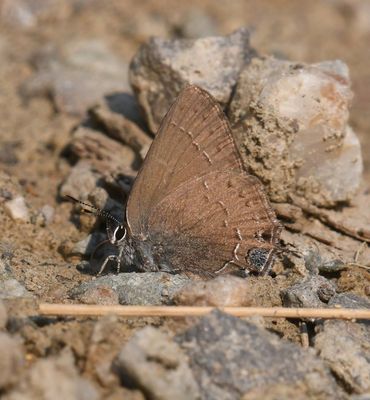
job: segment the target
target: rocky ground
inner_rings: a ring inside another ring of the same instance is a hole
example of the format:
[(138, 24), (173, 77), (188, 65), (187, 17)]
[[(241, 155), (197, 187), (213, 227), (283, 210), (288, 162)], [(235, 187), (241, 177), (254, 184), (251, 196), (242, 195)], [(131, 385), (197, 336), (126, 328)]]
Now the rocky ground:
[[(231, 1), (226, 8), (223, 2), (116, 1), (72, 0), (4, 0), (0, 2), (0, 178), (0, 396), (5, 399), (261, 399), (295, 398), (310, 399), (366, 399), (370, 392), (369, 324), (363, 321), (303, 321), (267, 318), (238, 319), (216, 311), (204, 318), (173, 319), (151, 318), (48, 318), (37, 315), (38, 302), (100, 304), (152, 304), (370, 308), (370, 280), (370, 157), (369, 70), (370, 8), (367, 1)], [(212, 93), (227, 112), (245, 168), (261, 178), (284, 229), (281, 238), (282, 251), (269, 276), (242, 278), (224, 275), (205, 282), (192, 276), (130, 271), (116, 275), (114, 265), (102, 277), (94, 278), (104, 256), (114, 250), (106, 246), (89, 259), (97, 243), (105, 239), (104, 224), (93, 216), (85, 214), (63, 196), (68, 194), (105, 209), (121, 220), (129, 191), (162, 117), (184, 84), (193, 81)]]

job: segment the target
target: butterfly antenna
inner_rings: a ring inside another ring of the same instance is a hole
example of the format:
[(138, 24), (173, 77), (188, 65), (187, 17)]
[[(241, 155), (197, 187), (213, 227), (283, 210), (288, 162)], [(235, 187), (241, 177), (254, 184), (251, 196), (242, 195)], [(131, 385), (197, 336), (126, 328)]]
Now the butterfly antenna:
[[(98, 208), (90, 204), (81, 201), (69, 195), (64, 196), (76, 203), (78, 203), (83, 206), (82, 210), (87, 213), (92, 214), (103, 217), (103, 218), (108, 219), (113, 221), (119, 225), (122, 223), (108, 212), (104, 210)], [(88, 208), (84, 207), (89, 207), (89, 210)]]

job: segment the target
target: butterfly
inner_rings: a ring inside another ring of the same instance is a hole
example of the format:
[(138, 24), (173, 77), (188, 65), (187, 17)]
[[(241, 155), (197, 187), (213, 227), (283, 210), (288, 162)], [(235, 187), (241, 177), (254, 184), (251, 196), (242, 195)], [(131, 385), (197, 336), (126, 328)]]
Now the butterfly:
[(282, 227), (275, 215), (263, 186), (259, 179), (247, 173), (244, 169), (227, 119), (218, 103), (208, 92), (194, 85), (189, 85), (183, 89), (163, 120), (134, 183), (127, 202), (124, 222), (120, 223), (108, 213), (98, 210), (108, 220), (107, 231), (109, 241), (118, 248), (117, 254), (108, 256), (100, 268), (99, 275), (103, 272), (108, 262), (113, 259), (117, 264), (117, 273), (124, 266), (133, 266), (142, 271), (163, 271), (173, 273), (192, 273), (211, 276), (220, 273), (238, 270), (267, 274), (274, 260)]

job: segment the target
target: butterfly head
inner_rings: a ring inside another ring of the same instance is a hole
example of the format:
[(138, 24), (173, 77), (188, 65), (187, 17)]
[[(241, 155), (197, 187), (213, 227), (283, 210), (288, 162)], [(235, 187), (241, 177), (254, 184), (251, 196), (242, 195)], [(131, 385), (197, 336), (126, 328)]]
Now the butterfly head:
[(84, 212), (96, 215), (102, 217), (106, 220), (107, 226), (107, 233), (109, 242), (114, 245), (118, 246), (123, 243), (126, 238), (127, 234), (127, 226), (123, 223), (114, 217), (113, 215), (106, 211), (98, 208), (90, 204), (81, 201), (71, 196), (65, 196), (75, 202), (80, 204), (84, 208), (82, 208)]

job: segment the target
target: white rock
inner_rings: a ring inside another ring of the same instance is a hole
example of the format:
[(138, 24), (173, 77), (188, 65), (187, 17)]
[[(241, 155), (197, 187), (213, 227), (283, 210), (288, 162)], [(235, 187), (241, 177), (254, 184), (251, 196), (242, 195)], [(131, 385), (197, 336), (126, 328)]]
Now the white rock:
[(29, 213), (24, 197), (20, 196), (19, 196), (15, 198), (6, 202), (5, 202), (4, 206), (6, 211), (13, 220), (19, 220), (24, 222), (28, 222), (30, 218)]

